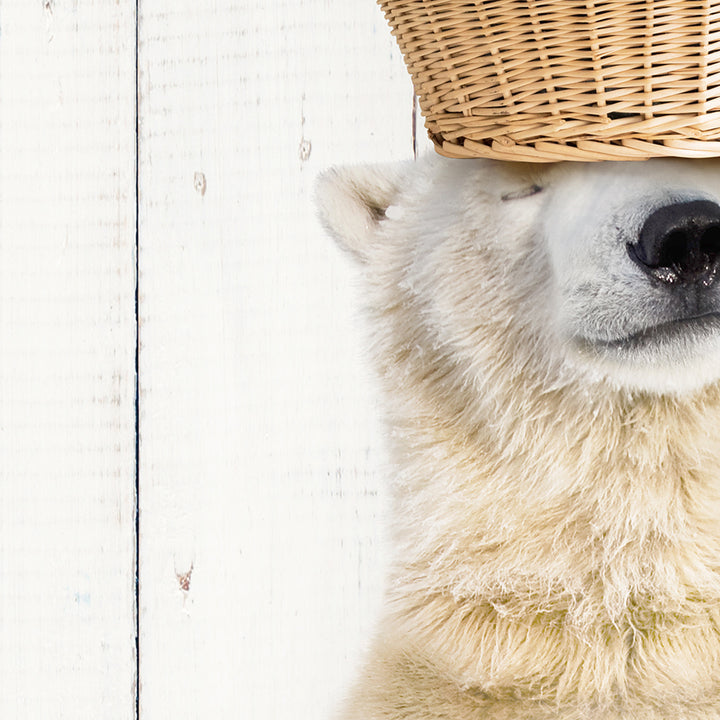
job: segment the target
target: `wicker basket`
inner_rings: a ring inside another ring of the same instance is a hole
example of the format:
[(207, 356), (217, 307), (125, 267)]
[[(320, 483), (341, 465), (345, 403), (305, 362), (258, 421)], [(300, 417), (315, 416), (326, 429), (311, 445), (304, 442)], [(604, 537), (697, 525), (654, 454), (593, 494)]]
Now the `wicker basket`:
[(482, 157), (535, 162), (566, 160), (637, 160), (657, 156), (707, 157), (720, 155), (720, 0), (379, 0), (408, 65), (430, 136), (441, 154), (453, 157)]

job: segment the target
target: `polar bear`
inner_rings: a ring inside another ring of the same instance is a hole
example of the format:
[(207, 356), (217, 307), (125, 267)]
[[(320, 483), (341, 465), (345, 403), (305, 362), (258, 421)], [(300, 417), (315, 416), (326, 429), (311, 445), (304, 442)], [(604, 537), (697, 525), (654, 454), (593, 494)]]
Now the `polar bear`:
[(394, 557), (385, 612), (364, 671), (345, 707), (343, 720), (655, 720), (720, 718), (720, 193), (720, 160), (653, 159), (645, 162), (537, 165), (429, 157), (415, 163), (328, 171), (318, 182), (318, 205), (326, 228), (360, 263), (374, 336), (373, 350), (387, 398), (387, 417), (393, 443)]

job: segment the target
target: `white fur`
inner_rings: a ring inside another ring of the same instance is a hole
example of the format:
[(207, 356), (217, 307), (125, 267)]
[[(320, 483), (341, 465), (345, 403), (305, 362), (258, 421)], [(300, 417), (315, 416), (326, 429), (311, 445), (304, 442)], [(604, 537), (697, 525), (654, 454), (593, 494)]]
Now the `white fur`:
[(318, 193), (324, 224), (362, 262), (376, 334), (374, 352), (387, 393), (395, 460), (396, 562), (390, 585), (387, 614), (366, 669), (346, 710), (347, 720), (478, 720), (482, 718), (644, 719), (720, 717), (720, 331), (715, 324), (667, 333), (654, 330), (673, 318), (673, 303), (630, 259), (626, 250), (650, 213), (667, 203), (697, 199), (720, 200), (720, 162), (671, 160), (544, 166), (430, 158), (400, 168), (335, 170), (321, 180)]

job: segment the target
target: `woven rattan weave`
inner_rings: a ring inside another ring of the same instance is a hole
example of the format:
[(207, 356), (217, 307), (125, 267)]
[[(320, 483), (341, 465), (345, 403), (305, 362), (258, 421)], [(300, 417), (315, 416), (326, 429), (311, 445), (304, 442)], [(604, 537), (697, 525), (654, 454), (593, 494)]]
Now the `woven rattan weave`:
[(430, 136), (440, 153), (454, 157), (487, 157), (532, 162), (566, 160), (634, 160), (657, 156), (707, 157), (720, 155), (720, 0), (379, 0), (410, 70)]

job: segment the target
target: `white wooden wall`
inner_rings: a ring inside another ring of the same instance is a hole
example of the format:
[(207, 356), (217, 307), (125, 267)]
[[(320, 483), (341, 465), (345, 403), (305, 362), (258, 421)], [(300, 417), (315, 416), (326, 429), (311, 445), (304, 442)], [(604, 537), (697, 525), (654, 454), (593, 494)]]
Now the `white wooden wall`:
[(329, 720), (355, 669), (381, 599), (384, 559), (380, 540), (385, 491), (381, 469), (384, 456), (377, 398), (364, 353), (356, 270), (319, 228), (312, 203), (314, 178), (330, 164), (381, 161), (412, 157), (412, 89), (399, 54), (374, 0), (139, 0), (0, 0), (0, 719), (168, 719)]

